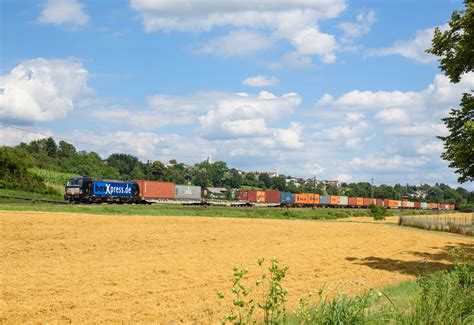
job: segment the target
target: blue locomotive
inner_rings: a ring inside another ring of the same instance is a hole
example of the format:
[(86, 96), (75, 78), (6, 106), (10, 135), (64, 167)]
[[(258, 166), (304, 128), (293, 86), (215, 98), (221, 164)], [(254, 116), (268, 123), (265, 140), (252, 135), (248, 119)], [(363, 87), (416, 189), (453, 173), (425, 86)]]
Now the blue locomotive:
[(90, 177), (84, 176), (71, 178), (67, 183), (65, 190), (65, 199), (71, 202), (84, 203), (140, 203), (140, 193), (138, 184), (135, 182), (127, 182), (116, 180), (95, 180)]

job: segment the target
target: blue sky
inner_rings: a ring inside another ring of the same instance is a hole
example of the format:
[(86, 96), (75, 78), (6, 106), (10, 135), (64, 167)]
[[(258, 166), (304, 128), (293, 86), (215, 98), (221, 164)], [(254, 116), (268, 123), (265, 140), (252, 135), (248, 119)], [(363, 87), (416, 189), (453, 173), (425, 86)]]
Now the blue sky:
[(447, 133), (440, 119), (458, 104), (462, 92), (474, 87), (474, 75), (466, 74), (458, 85), (451, 85), (438, 69), (436, 58), (425, 53), (436, 25), (443, 29), (453, 10), (462, 8), (462, 1), (355, 1), (333, 0), (262, 1), (255, 5), (250, 2), (206, 0), (198, 1), (163, 1), (159, 0), (101, 1), (72, 0), (22, 1), (5, 0), (1, 4), (0, 120), (2, 124), (0, 144), (11, 145), (41, 137), (40, 133), (79, 141), (77, 148), (98, 151), (103, 156), (120, 150), (147, 159), (167, 161), (172, 158), (194, 164), (208, 156), (213, 160), (226, 160), (230, 166), (247, 170), (268, 170), (296, 176), (347, 181), (366, 181), (373, 177), (376, 183), (395, 183), (444, 182), (456, 186), (456, 176), (439, 157), (444, 147), (436, 137)]

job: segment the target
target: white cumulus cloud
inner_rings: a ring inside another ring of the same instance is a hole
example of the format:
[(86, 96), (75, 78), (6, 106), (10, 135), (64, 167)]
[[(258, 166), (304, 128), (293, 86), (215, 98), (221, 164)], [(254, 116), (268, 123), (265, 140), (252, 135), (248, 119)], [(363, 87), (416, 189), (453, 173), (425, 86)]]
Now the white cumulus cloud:
[(248, 54), (269, 48), (275, 40), (285, 40), (293, 44), (299, 55), (317, 55), (325, 63), (333, 63), (336, 59), (335, 51), (339, 48), (333, 35), (321, 32), (318, 25), (319, 21), (336, 17), (345, 10), (346, 6), (345, 0), (323, 1), (300, 0), (296, 1), (283, 0), (275, 1), (251, 2), (232, 0), (227, 1), (211, 0), (194, 1), (188, 0), (163, 1), (131, 0), (131, 8), (137, 12), (142, 19), (145, 31), (150, 32), (158, 30), (169, 31), (176, 30), (180, 31), (193, 32), (199, 31), (206, 32), (218, 27), (226, 27), (235, 28), (228, 35), (218, 37), (203, 44), (201, 48), (202, 52), (226, 56)]
[(89, 16), (84, 12), (83, 8), (83, 4), (76, 0), (48, 0), (45, 4), (42, 11), (38, 21), (42, 23), (63, 24), (70, 24), (78, 26), (86, 24), (89, 20)]
[(263, 75), (256, 75), (258, 76), (249, 77), (243, 80), (241, 84), (252, 87), (270, 87), (277, 86), (279, 82), (277, 78), (273, 76), (271, 77)]
[(408, 113), (404, 110), (399, 108), (389, 108), (379, 111), (374, 117), (384, 123), (391, 124), (401, 124), (409, 122), (410, 117), (409, 117)]
[[(436, 61), (436, 57), (426, 52), (427, 48), (431, 48), (431, 44), (434, 34), (435, 27), (417, 30), (414, 36), (408, 40), (401, 41), (397, 41), (392, 45), (388, 47), (370, 50), (368, 53), (369, 56), (378, 56), (399, 55), (420, 63), (430, 63)], [(439, 26), (442, 30), (446, 29), (446, 26)]]
[(0, 119), (7, 120), (36, 121), (47, 121), (65, 117), (74, 107), (74, 103), (77, 98), (88, 91), (87, 86), (88, 72), (79, 61), (72, 59), (60, 59), (48, 60), (40, 58), (26, 61), (17, 66), (7, 75), (0, 77)]
[(442, 142), (438, 141), (431, 141), (418, 148), (417, 152), (420, 154), (426, 155), (437, 154), (439, 155), (440, 154), (444, 151), (444, 147)]
[(371, 27), (376, 21), (376, 15), (374, 10), (368, 10), (370, 11), (360, 13), (357, 15), (355, 23), (347, 22), (342, 22), (339, 26), (344, 32), (343, 40), (348, 41), (354, 38), (359, 37), (369, 32)]
[[(44, 129), (36, 128), (30, 129), (32, 128), (25, 129), (22, 127), (18, 127), (14, 126), (6, 125), (0, 128), (0, 146), (13, 146), (17, 145), (22, 142), (27, 143), (36, 140), (49, 137), (53, 135), (51, 131)], [(24, 131), (26, 130), (32, 131), (33, 132)]]
[[(215, 108), (209, 110), (206, 114), (199, 117), (201, 135), (206, 138), (216, 139), (239, 138), (243, 137), (264, 136), (274, 132), (268, 128), (268, 123), (279, 120), (283, 115), (292, 113), (294, 108), (300, 104), (301, 99), (296, 93), (288, 93), (278, 97), (271, 93), (262, 90), (257, 96), (253, 95), (244, 94), (230, 96), (222, 99), (215, 104)], [(280, 136), (277, 132), (276, 137)]]
[(203, 44), (199, 47), (198, 52), (205, 53), (215, 54), (223, 56), (241, 56), (250, 55), (260, 51), (265, 50), (271, 47), (273, 43), (273, 40), (265, 34), (259, 32), (247, 30), (236, 30), (231, 32), (227, 35), (215, 38)]

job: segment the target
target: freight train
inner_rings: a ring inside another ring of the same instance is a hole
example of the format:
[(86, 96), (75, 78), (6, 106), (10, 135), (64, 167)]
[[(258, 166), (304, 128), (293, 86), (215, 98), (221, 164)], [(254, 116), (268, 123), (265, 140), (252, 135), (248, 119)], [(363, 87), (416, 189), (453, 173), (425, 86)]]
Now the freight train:
[[(184, 185), (177, 185), (171, 182), (136, 180), (127, 182), (115, 180), (95, 180), (90, 177), (84, 176), (71, 178), (67, 183), (64, 198), (68, 201), (82, 203), (144, 203), (168, 201), (202, 201), (202, 192), (200, 186)], [(415, 202), (404, 200), (378, 199), (329, 195), (323, 195), (307, 193), (296, 194), (271, 190), (238, 190), (237, 195), (238, 201), (250, 205), (260, 205), (306, 207), (310, 206), (344, 208), (366, 208), (372, 204), (392, 209), (416, 209), (439, 210), (454, 210), (455, 206), (450, 204), (421, 202)]]
[(301, 207), (310, 206), (324, 207), (347, 208), (366, 208), (373, 204), (392, 209), (415, 209), (438, 210), (454, 210), (455, 206), (451, 204), (422, 202), (416, 202), (405, 200), (377, 199), (358, 197), (353, 197), (334, 195), (323, 195), (308, 193), (304, 193), (298, 194), (283, 192), (268, 190), (240, 190), (237, 194), (238, 200), (243, 201), (260, 204), (264, 204), (279, 203), (285, 206)]

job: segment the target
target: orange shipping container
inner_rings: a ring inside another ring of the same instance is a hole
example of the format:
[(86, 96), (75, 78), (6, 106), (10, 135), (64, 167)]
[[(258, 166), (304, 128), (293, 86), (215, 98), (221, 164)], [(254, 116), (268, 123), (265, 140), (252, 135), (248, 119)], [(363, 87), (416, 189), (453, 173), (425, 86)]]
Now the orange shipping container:
[(408, 207), (408, 201), (402, 201), (402, 207)]
[(356, 197), (356, 204), (357, 206), (361, 206), (364, 205), (363, 198), (361, 197)]
[(320, 202), (320, 195), (318, 194), (313, 194), (313, 204), (319, 204)]
[(175, 184), (170, 182), (150, 181), (140, 180), (136, 180), (140, 190), (140, 194), (143, 199), (175, 199)]
[(340, 198), (339, 196), (335, 196), (331, 195), (330, 198), (330, 205), (338, 205), (340, 202)]
[(305, 193), (301, 193), (303, 194), (295, 194), (295, 204), (309, 204), (309, 194)]
[(319, 204), (319, 194), (315, 194), (310, 193), (306, 194), (308, 195), (308, 204)]
[(256, 191), (256, 202), (259, 203), (265, 203), (265, 191)]
[(366, 206), (371, 206), (369, 205), (373, 204), (373, 200), (370, 198), (363, 198), (363, 205)]
[(398, 201), (396, 200), (384, 200), (384, 206), (387, 207), (394, 208), (398, 207)]

